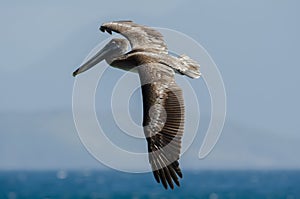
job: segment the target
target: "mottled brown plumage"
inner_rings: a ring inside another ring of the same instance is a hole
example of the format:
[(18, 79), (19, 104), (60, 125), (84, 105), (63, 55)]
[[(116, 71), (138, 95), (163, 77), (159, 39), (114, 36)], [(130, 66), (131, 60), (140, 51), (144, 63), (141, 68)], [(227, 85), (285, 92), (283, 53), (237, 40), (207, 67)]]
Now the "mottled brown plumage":
[(167, 46), (164, 41), (163, 38), (162, 34), (155, 30), (155, 29), (145, 26), (133, 23), (132, 21), (113, 21), (115, 22), (110, 22), (102, 24), (100, 28), (102, 32), (106, 31), (109, 33), (114, 32), (118, 33), (122, 35), (129, 40), (131, 47), (133, 51), (138, 49), (143, 50), (151, 50), (156, 52), (163, 53), (167, 54), (168, 52)]
[(101, 31), (110, 33), (114, 32), (119, 33), (125, 37), (129, 42), (132, 50), (126, 53), (128, 45), (125, 39), (113, 39), (100, 51), (93, 57), (74, 72), (74, 76), (87, 70), (104, 59), (112, 66), (118, 68), (125, 70), (134, 70), (139, 74), (142, 90), (144, 115), (143, 120), (144, 133), (147, 141), (149, 156), (149, 160), (155, 178), (158, 183), (162, 183), (165, 188), (174, 188), (174, 183), (180, 187), (179, 178), (182, 178), (182, 173), (178, 161), (180, 157), (181, 141), (184, 130), (184, 105), (182, 91), (175, 82), (175, 72), (194, 78), (200, 77), (199, 65), (186, 55), (175, 57), (168, 54), (167, 46), (163, 39), (163, 36), (157, 31), (152, 28), (145, 26), (136, 24), (131, 21), (117, 21), (113, 22), (105, 23), (100, 27)]

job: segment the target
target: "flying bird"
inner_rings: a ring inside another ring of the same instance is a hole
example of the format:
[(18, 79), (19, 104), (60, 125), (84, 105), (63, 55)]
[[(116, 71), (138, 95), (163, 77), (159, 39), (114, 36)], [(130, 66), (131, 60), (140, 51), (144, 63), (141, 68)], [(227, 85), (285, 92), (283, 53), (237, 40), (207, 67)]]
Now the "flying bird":
[[(138, 73), (141, 84), (143, 104), (143, 128), (146, 139), (149, 156), (149, 160), (153, 173), (154, 177), (158, 183), (162, 183), (165, 189), (169, 188), (174, 189), (174, 183), (180, 187), (179, 178), (182, 178), (182, 173), (178, 161), (180, 157), (181, 141), (184, 130), (184, 105), (182, 91), (175, 81), (175, 73), (187, 76), (191, 78), (199, 78), (201, 74), (199, 64), (186, 55), (176, 56), (170, 55), (166, 44), (161, 33), (154, 29), (146, 26), (137, 24), (131, 21), (115, 21), (101, 24), (100, 31), (112, 34), (112, 32), (121, 34), (124, 38), (115, 38), (106, 44), (103, 49), (98, 52), (90, 59), (73, 72), (73, 77), (89, 69), (104, 60), (113, 67), (128, 71), (134, 71)], [(129, 51), (129, 44), (131, 48)]]

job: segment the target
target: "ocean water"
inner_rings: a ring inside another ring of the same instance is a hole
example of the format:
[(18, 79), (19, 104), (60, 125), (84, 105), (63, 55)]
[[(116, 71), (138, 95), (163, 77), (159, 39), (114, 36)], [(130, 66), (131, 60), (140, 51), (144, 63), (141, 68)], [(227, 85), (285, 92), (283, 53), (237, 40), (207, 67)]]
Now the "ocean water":
[(161, 184), (157, 184), (151, 174), (134, 174), (112, 171), (61, 171), (0, 171), (0, 198), (7, 198), (11, 199), (24, 198), (32, 199), (39, 198), (49, 199), (52, 198), (90, 198), (125, 199), (130, 198), (134, 199), (143, 198), (181, 198), (230, 199), (300, 199), (300, 171), (184, 171), (184, 176), (181, 182), (181, 188), (176, 187), (174, 190), (165, 190)]

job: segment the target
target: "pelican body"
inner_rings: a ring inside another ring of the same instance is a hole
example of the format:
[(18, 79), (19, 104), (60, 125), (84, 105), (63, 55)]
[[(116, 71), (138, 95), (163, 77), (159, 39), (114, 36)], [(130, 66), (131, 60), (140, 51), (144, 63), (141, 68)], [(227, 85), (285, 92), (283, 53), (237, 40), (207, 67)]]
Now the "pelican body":
[[(180, 157), (181, 141), (184, 130), (184, 105), (182, 91), (175, 81), (175, 72), (193, 78), (199, 78), (201, 74), (199, 65), (193, 60), (185, 55), (177, 57), (170, 55), (162, 36), (159, 32), (152, 28), (134, 23), (131, 21), (115, 21), (113, 22), (105, 23), (99, 28), (103, 32), (107, 32), (111, 34), (115, 32), (120, 34), (126, 38), (114, 38), (101, 50), (94, 56), (72, 73), (75, 76), (89, 69), (104, 60), (113, 67), (128, 71), (136, 71), (139, 75), (141, 84), (143, 101), (143, 121), (144, 133), (146, 138), (150, 162), (154, 177), (158, 183), (162, 183), (165, 188), (174, 188), (174, 183), (180, 187), (179, 178), (182, 178), (182, 173), (178, 161)], [(131, 50), (128, 51), (130, 44)]]

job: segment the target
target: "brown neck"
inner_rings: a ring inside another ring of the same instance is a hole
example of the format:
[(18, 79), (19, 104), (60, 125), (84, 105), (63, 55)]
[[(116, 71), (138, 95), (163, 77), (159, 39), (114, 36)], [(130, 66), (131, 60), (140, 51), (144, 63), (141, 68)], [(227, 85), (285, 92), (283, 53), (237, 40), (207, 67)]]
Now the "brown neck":
[(118, 57), (118, 58), (113, 60), (110, 65), (116, 68), (117, 68), (128, 71), (134, 68), (138, 65), (135, 59), (132, 58), (134, 57), (128, 56), (121, 56), (123, 57)]

